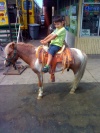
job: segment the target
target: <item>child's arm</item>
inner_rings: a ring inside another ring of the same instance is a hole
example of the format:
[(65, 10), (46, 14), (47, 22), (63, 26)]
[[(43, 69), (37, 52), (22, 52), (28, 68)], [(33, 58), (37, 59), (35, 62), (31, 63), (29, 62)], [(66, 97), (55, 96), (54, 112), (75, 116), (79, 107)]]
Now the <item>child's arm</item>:
[(47, 39), (51, 37), (51, 34), (50, 34), (42, 40), (40, 41), (41, 43)]
[(42, 40), (45, 41), (51, 37), (53, 35), (51, 34), (50, 34), (45, 38)]
[(44, 39), (40, 41), (41, 43), (45, 45), (52, 40), (56, 38), (57, 35), (56, 34), (54, 35), (55, 34), (51, 34), (49, 35)]

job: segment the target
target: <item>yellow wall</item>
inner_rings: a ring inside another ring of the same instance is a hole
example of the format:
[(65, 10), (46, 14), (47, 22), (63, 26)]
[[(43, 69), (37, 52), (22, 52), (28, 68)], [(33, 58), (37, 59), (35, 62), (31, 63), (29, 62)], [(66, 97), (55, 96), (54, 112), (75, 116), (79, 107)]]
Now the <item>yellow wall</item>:
[(75, 47), (83, 51), (87, 54), (100, 54), (100, 37), (81, 37), (79, 36), (80, 32), (80, 27), (82, 10), (82, 0), (80, 0), (79, 5), (78, 20), (78, 29), (77, 36), (75, 38)]
[(0, 2), (4, 2), (4, 10), (0, 10), (0, 14), (3, 14), (3, 16), (0, 15), (0, 25), (3, 25), (8, 24), (8, 16), (7, 12), (6, 1), (4, 0), (0, 0)]

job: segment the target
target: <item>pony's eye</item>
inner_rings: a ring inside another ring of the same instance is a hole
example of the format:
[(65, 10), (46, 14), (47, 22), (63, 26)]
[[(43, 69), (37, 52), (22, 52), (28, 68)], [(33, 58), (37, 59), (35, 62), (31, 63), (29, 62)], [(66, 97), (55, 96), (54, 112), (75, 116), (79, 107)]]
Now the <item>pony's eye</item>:
[(6, 54), (9, 56), (10, 56), (10, 54)]

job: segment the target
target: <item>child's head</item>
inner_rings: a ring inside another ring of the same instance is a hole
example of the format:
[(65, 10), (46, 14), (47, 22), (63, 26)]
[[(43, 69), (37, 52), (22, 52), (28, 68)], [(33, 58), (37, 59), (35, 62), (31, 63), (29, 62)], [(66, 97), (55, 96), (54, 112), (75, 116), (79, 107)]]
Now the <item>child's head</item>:
[(64, 25), (64, 18), (61, 16), (56, 16), (53, 20), (53, 22), (56, 28), (58, 28), (58, 29), (63, 27)]

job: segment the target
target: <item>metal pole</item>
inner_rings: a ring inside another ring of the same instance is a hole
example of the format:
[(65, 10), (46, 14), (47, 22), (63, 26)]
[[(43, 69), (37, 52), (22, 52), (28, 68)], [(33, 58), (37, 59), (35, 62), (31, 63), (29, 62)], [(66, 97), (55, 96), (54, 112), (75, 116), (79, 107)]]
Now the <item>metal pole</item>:
[(59, 0), (57, 0), (57, 15), (59, 14), (59, 10), (58, 12), (59, 8)]
[(52, 24), (53, 22), (54, 14), (54, 10), (55, 10), (54, 6), (52, 6)]
[(12, 36), (11, 26), (10, 21), (8, 9), (8, 0), (6, 0), (6, 4), (8, 17), (8, 21), (10, 33), (10, 37), (11, 43), (13, 41)]
[(27, 18), (27, 27), (29, 33), (28, 23), (29, 25), (29, 2), (30, 1), (26, 0), (26, 6)]

